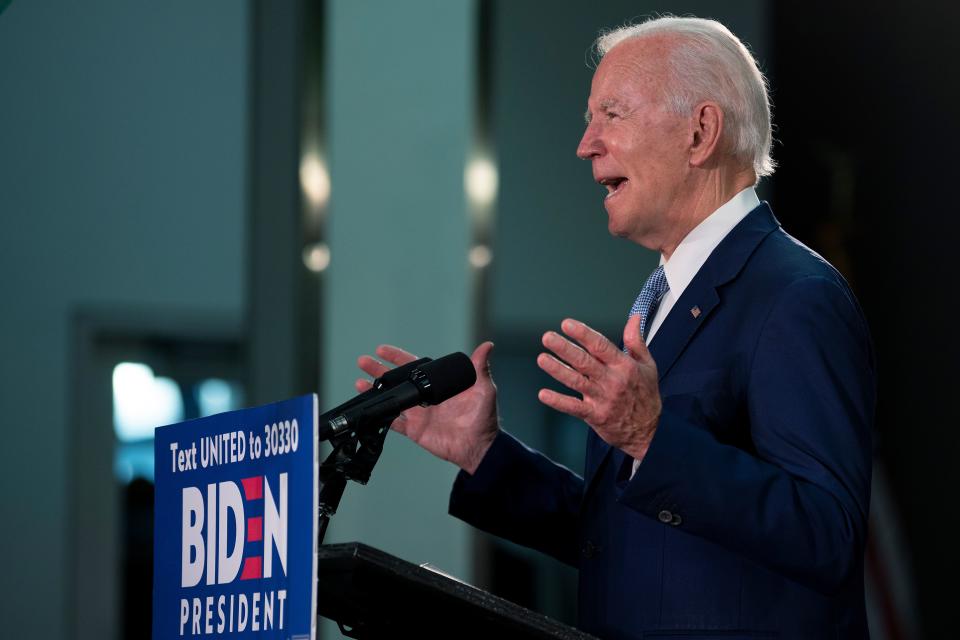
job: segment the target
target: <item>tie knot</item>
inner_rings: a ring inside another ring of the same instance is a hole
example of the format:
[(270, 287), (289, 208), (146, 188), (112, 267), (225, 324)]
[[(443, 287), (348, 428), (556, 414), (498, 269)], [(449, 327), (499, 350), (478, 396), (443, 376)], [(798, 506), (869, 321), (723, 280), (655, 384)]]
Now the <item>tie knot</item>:
[(663, 266), (659, 265), (649, 276), (630, 310), (629, 316), (641, 315), (641, 335), (646, 337), (646, 330), (649, 325), (648, 320), (655, 311), (656, 307), (664, 293), (670, 289), (666, 278)]

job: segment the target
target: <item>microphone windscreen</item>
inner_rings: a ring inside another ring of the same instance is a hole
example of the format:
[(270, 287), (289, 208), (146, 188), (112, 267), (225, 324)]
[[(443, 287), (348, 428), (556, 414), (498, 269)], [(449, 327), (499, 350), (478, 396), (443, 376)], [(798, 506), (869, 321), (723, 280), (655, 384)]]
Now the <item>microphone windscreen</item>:
[(429, 387), (423, 389), (424, 399), (427, 404), (438, 404), (456, 395), (472, 386), (476, 380), (476, 372), (470, 358), (462, 352), (455, 352), (422, 365), (420, 369), (429, 381)]

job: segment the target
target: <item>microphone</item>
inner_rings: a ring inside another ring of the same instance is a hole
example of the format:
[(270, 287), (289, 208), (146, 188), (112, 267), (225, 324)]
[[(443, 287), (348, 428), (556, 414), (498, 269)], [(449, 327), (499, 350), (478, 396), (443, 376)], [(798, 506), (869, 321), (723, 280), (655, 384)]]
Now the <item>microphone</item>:
[[(368, 424), (380, 425), (390, 422), (404, 411), (417, 405), (427, 406), (439, 404), (472, 386), (476, 380), (476, 372), (469, 357), (459, 351), (411, 368), (404, 380), (361, 400), (360, 396), (331, 412), (327, 412), (324, 417), (336, 412), (333, 417), (325, 420), (326, 424), (321, 423), (319, 436), (320, 440), (333, 438), (349, 430), (357, 429)], [(400, 376), (394, 375), (389, 380), (394, 381)]]
[(432, 361), (432, 358), (425, 357), (389, 370), (380, 377), (374, 380), (372, 388), (354, 397), (348, 401), (330, 410), (319, 416), (319, 425), (331, 420), (348, 409), (367, 401), (384, 391), (392, 388), (408, 379), (413, 371), (418, 367)]

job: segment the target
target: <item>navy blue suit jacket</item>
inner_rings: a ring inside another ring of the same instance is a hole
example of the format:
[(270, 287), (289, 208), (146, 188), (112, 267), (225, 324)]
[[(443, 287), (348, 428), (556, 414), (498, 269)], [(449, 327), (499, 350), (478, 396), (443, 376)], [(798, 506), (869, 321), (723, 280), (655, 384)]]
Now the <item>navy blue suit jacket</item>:
[(630, 459), (589, 432), (584, 479), (501, 432), (473, 476), (460, 472), (451, 495), (450, 512), (477, 527), (542, 551), (579, 568), (579, 627), (604, 638), (866, 638), (862, 571), (871, 474), (871, 434), (875, 402), (874, 357), (866, 323), (849, 286), (831, 265), (783, 231), (765, 202), (749, 214), (719, 244), (676, 303), (649, 345), (659, 371), (663, 412), (649, 451), (631, 480)]

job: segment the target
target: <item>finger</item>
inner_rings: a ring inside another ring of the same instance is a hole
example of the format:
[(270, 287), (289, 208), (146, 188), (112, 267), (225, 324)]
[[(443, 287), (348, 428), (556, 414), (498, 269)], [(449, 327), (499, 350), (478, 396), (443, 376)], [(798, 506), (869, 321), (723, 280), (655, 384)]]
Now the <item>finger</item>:
[(603, 366), (597, 359), (583, 349), (554, 331), (547, 331), (542, 338), (542, 344), (557, 355), (563, 361), (582, 374), (592, 378), (600, 378), (603, 372)]
[(565, 319), (561, 324), (562, 331), (579, 343), (593, 356), (598, 360), (606, 364), (611, 364), (617, 361), (621, 354), (615, 345), (604, 336), (584, 323), (571, 319)]
[(407, 422), (404, 416), (401, 413), (391, 424), (391, 429), (403, 435), (407, 435), (407, 429), (406, 431)]
[(541, 353), (536, 360), (539, 367), (559, 382), (573, 390), (585, 395), (594, 388), (589, 380), (579, 373), (549, 354)]
[(372, 388), (372, 382), (368, 380), (364, 379), (357, 379), (354, 384), (354, 386), (357, 392), (362, 393)]
[(379, 378), (390, 369), (387, 366), (368, 355), (364, 355), (358, 358), (357, 363), (358, 367), (373, 378)]
[(623, 338), (624, 344), (629, 355), (636, 360), (642, 362), (649, 361), (652, 357), (640, 333), (641, 315), (634, 315), (629, 317), (624, 329)]
[(494, 347), (494, 343), (490, 341), (486, 341), (478, 346), (471, 355), (471, 359), (479, 377), (491, 378), (490, 369), (490, 365), (489, 358)]
[(582, 400), (547, 389), (541, 389), (538, 394), (538, 399), (547, 406), (580, 419), (586, 420), (589, 413), (585, 404)]
[(397, 366), (401, 366), (417, 359), (417, 356), (397, 347), (390, 345), (379, 345), (376, 350), (376, 355), (382, 359), (387, 361)]

